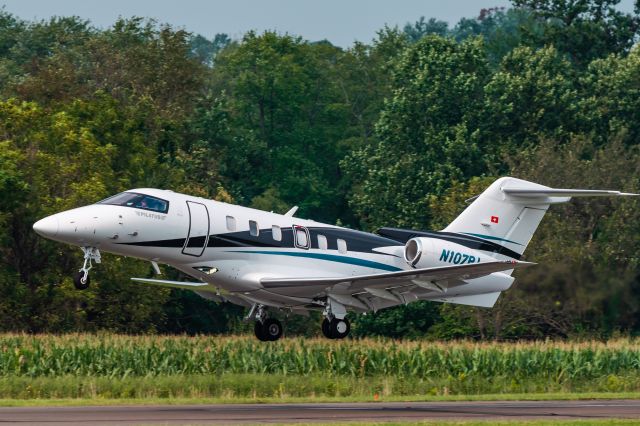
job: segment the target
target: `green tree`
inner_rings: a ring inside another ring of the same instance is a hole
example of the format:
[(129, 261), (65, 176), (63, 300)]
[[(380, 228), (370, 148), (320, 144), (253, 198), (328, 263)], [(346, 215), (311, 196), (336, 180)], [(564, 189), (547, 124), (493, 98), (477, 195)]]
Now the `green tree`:
[(586, 66), (591, 60), (604, 57), (611, 53), (627, 53), (636, 41), (640, 30), (640, 6), (636, 3), (635, 13), (631, 14), (622, 12), (616, 7), (621, 0), (512, 0), (514, 6), (531, 11), (538, 22), (540, 30), (532, 31), (528, 28), (525, 33), (526, 43), (531, 46), (538, 47), (549, 45), (553, 45), (561, 52), (568, 55), (576, 63), (581, 66)]
[(210, 67), (212, 66), (218, 53), (229, 45), (231, 41), (227, 34), (224, 34), (216, 34), (213, 39), (210, 40), (201, 35), (192, 35), (189, 39), (190, 46), (192, 55), (196, 57), (200, 62)]
[[(128, 277), (152, 275), (147, 263), (110, 256), (93, 272), (94, 286), (87, 292), (74, 291), (69, 275), (80, 265), (80, 251), (36, 237), (30, 226), (47, 214), (89, 203), (133, 186), (159, 187), (281, 212), (298, 203), (301, 216), (369, 228), (392, 225), (422, 229), (443, 227), (465, 207), (465, 200), (481, 192), (493, 178), (506, 173), (554, 186), (601, 187), (638, 191), (639, 75), (638, 15), (618, 12), (616, 0), (514, 0), (515, 9), (483, 9), (475, 19), (462, 19), (454, 28), (426, 17), (402, 29), (383, 27), (372, 42), (340, 49), (325, 41), (310, 43), (291, 35), (249, 33), (238, 43), (221, 34), (212, 40), (142, 18), (120, 19), (104, 30), (74, 16), (29, 23), (0, 9), (0, 321), (4, 330), (54, 331), (107, 329), (131, 332), (222, 332), (248, 329), (237, 320), (241, 309), (227, 304), (216, 305), (186, 291), (150, 289), (132, 284)], [(354, 318), (355, 333), (438, 338), (532, 338), (640, 331), (637, 200), (598, 200), (553, 207), (533, 240), (525, 258), (547, 264), (521, 272), (515, 288), (504, 294), (492, 310), (424, 302)], [(290, 326), (293, 332), (315, 334), (319, 318), (313, 315)], [(164, 270), (169, 278), (180, 279), (178, 271)]]
[(264, 200), (273, 200), (272, 208), (296, 204), (300, 206), (300, 214), (304, 216), (313, 212), (315, 218), (329, 220), (340, 216), (341, 200), (335, 189), (338, 178), (337, 162), (341, 155), (335, 144), (346, 127), (336, 85), (331, 81), (334, 64), (341, 53), (339, 49), (325, 43), (311, 44), (295, 37), (267, 32), (261, 35), (249, 32), (240, 44), (221, 53), (217, 60), (215, 80), (225, 82), (221, 85), (227, 96), (226, 110), (234, 133), (233, 139), (219, 147), (225, 154), (225, 177), (232, 195), (240, 202), (249, 203), (254, 199), (261, 200), (261, 206), (266, 207)]
[(430, 328), (437, 324), (441, 319), (439, 312), (440, 305), (437, 303), (421, 301), (405, 305), (383, 310), (365, 315), (360, 315), (353, 318), (354, 330), (353, 332), (355, 336), (385, 336), (397, 338), (418, 338), (426, 335)]
[[(638, 290), (639, 242), (637, 235), (640, 230), (639, 203), (637, 199), (624, 199), (609, 198), (576, 200), (550, 209), (526, 252), (526, 259), (541, 263), (545, 267), (534, 267), (520, 273), (513, 296), (529, 302), (521, 315), (539, 321), (538, 327), (546, 334), (570, 335), (580, 333), (610, 333), (617, 330), (632, 331), (640, 326), (639, 306), (634, 295)], [(629, 192), (638, 192), (640, 188), (639, 152), (636, 146), (626, 148), (618, 138), (599, 148), (590, 138), (576, 137), (563, 147), (546, 140), (533, 152), (524, 151), (511, 157), (510, 164), (514, 175), (555, 187), (614, 188)]]
[(640, 48), (636, 47), (627, 56), (615, 54), (603, 59), (593, 61), (580, 79), (580, 84), (583, 88), (584, 94), (580, 102), (580, 107), (585, 125), (585, 131), (593, 132), (594, 137), (599, 144), (605, 144), (612, 138), (620, 136), (627, 145), (635, 145), (640, 143)]
[(460, 180), (482, 173), (485, 169), (483, 150), (477, 129), (483, 97), (483, 87), (488, 76), (488, 67), (480, 40), (472, 39), (459, 44), (452, 40), (428, 35), (406, 50), (399, 60), (393, 76), (393, 96), (386, 102), (376, 128), (379, 142), (354, 152), (342, 162), (342, 167), (355, 184), (349, 202), (366, 227), (389, 225), (423, 228), (428, 227), (431, 217), (428, 208), (429, 195), (438, 195), (448, 188), (452, 180)]
[(525, 41), (525, 34), (538, 34), (541, 30), (540, 25), (529, 10), (522, 8), (512, 8), (508, 9), (495, 7), (497, 8), (482, 9), (476, 18), (462, 18), (451, 31), (451, 35), (459, 41), (465, 40), (470, 37), (482, 36), (487, 54), (490, 62), (493, 66), (498, 66), (504, 57)]
[(551, 47), (535, 50), (529, 47), (520, 47), (515, 49), (503, 59), (499, 70), (493, 74), (485, 89), (486, 98), (484, 108), (485, 119), (483, 125), (484, 130), (489, 138), (503, 149), (521, 149), (537, 142), (540, 137), (552, 138), (558, 141), (564, 141), (574, 132), (580, 130), (580, 123), (578, 119), (578, 102), (579, 98), (576, 81), (576, 74), (570, 63), (559, 54), (555, 48)]
[[(80, 321), (64, 309), (69, 305), (82, 300), (84, 304), (94, 296), (90, 293), (83, 295), (69, 295), (70, 280), (59, 278), (70, 275), (72, 263), (81, 262), (66, 249), (37, 237), (31, 229), (32, 224), (43, 216), (84, 204), (90, 203), (107, 195), (105, 182), (113, 181), (113, 172), (110, 166), (115, 150), (111, 144), (102, 145), (65, 110), (51, 115), (35, 104), (11, 100), (0, 103), (0, 131), (3, 147), (3, 189), (12, 191), (11, 195), (6, 198), (12, 202), (3, 203), (1, 214), (10, 232), (5, 233), (1, 269), (15, 280), (5, 281), (2, 292), (22, 296), (15, 308), (25, 316), (7, 322), (8, 326), (36, 331), (74, 326)], [(58, 261), (52, 266), (47, 260), (54, 255)]]
[(423, 15), (419, 20), (412, 24), (407, 23), (404, 27), (403, 31), (410, 41), (415, 43), (416, 42), (426, 35), (436, 35), (444, 37), (449, 36), (449, 28), (447, 22), (431, 18), (427, 21)]

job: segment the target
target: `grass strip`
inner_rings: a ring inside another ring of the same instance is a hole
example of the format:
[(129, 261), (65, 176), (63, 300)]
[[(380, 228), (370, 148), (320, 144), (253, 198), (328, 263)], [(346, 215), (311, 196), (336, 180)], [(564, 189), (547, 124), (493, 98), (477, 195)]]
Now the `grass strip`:
[[(201, 400), (222, 402), (361, 401), (446, 401), (469, 400), (552, 399), (624, 398), (635, 398), (640, 396), (640, 378), (636, 376), (619, 378), (615, 381), (617, 389), (611, 389), (609, 379), (586, 381), (567, 381), (560, 385), (553, 383), (534, 381), (514, 387), (508, 377), (496, 378), (491, 382), (477, 381), (460, 385), (457, 379), (449, 378), (414, 379), (382, 377), (357, 378), (343, 377), (272, 375), (246, 374), (226, 374), (218, 376), (195, 375), (191, 376), (160, 376), (119, 378), (70, 376), (56, 377), (34, 377), (11, 376), (0, 378), (0, 398), (6, 401), (27, 400), (143, 400), (168, 402), (174, 400)], [(625, 382), (628, 386), (617, 386)]]
[(509, 394), (475, 395), (467, 396), (461, 395), (439, 396), (402, 396), (384, 397), (377, 400), (357, 396), (345, 397), (313, 397), (243, 398), (142, 398), (113, 398), (109, 399), (101, 398), (21, 399), (0, 399), (0, 406), (5, 407), (69, 406), (108, 406), (131, 405), (196, 405), (219, 404), (243, 404), (306, 403), (345, 403), (368, 402), (448, 402), (471, 401), (536, 401), (581, 400), (634, 399), (640, 398), (640, 393), (561, 393), (559, 394)]
[[(628, 425), (638, 425), (638, 419), (615, 419), (561, 420), (510, 420), (506, 421), (486, 420), (473, 420), (469, 421), (461, 420), (431, 419), (422, 421), (416, 422), (386, 422), (382, 423), (362, 422), (336, 423), (308, 423), (310, 424), (297, 423), (296, 426), (324, 426), (326, 425), (337, 426), (408, 426), (427, 425), (434, 424), (452, 426), (460, 425), (469, 426), (506, 425), (515, 425), (536, 426), (540, 425), (547, 426), (551, 425), (574, 426)], [(282, 425), (290, 426), (291, 423)]]

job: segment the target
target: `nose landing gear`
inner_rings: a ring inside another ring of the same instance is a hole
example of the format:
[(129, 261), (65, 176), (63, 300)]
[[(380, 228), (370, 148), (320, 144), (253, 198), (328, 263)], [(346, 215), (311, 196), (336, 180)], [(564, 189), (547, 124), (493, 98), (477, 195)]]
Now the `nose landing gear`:
[(74, 286), (79, 290), (83, 290), (88, 288), (90, 283), (89, 271), (92, 267), (92, 261), (94, 261), (98, 264), (101, 263), (101, 256), (99, 250), (95, 247), (80, 247), (83, 251), (84, 255), (84, 260), (83, 267), (79, 271), (74, 274), (73, 278), (74, 282)]
[(74, 273), (73, 278), (75, 288), (79, 290), (83, 290), (88, 288), (90, 283), (90, 278), (88, 272), (88, 271), (81, 270)]

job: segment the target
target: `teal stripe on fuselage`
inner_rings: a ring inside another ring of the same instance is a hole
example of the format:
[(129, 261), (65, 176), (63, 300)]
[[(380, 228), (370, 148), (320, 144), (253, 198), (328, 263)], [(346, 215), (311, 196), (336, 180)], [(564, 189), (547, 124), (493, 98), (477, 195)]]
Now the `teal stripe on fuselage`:
[(509, 240), (497, 237), (481, 234), (473, 233), (469, 233), (463, 232), (462, 234), (470, 235), (473, 236), (485, 239), (493, 240), (502, 241), (518, 245), (522, 245), (522, 244)]
[(356, 258), (352, 257), (310, 252), (295, 252), (273, 251), (239, 250), (228, 251), (229, 252), (242, 253), (259, 254), (274, 255), (298, 257), (311, 258), (322, 260), (342, 263), (365, 267), (389, 271), (399, 271), (403, 269), (382, 263)]

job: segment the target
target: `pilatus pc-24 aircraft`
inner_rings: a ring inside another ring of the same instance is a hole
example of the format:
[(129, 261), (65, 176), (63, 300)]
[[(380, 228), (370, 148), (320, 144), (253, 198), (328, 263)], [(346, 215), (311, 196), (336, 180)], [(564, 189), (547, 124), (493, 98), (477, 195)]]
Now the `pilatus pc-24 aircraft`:
[(40, 220), (32, 228), (46, 238), (81, 247), (84, 253), (84, 263), (73, 279), (78, 289), (88, 288), (92, 262), (100, 263), (100, 251), (148, 260), (159, 275), (158, 263), (167, 264), (194, 278), (193, 282), (132, 278), (136, 282), (190, 290), (207, 299), (234, 303), (249, 308), (247, 320), (255, 320), (255, 335), (262, 341), (277, 340), (283, 333), (281, 322), (269, 316), (268, 309), (280, 309), (305, 315), (309, 310), (322, 310), (324, 317), (321, 330), (326, 337), (341, 339), (348, 335), (350, 328), (346, 315), (348, 310), (363, 313), (420, 300), (427, 300), (492, 308), (501, 292), (512, 287), (514, 269), (532, 264), (519, 260), (550, 205), (569, 201), (571, 197), (638, 195), (604, 190), (555, 189), (519, 179), (504, 177), (494, 182), (442, 231), (425, 231), (383, 228), (372, 234), (294, 217), (297, 207), (282, 215), (163, 190), (142, 188), (123, 192), (94, 204), (59, 213)]

